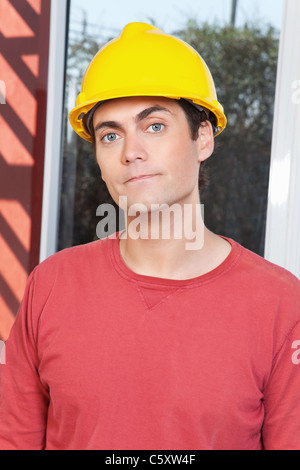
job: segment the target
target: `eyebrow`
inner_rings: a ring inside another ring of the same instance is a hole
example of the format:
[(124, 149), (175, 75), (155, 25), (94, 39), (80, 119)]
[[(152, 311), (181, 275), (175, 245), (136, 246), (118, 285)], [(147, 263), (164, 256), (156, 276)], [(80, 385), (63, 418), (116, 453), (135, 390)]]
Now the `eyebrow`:
[(169, 112), (167, 113), (172, 114), (170, 110), (169, 109), (159, 105), (156, 105), (145, 109), (138, 114), (135, 119), (136, 122), (139, 122), (146, 118), (151, 114), (158, 111)]
[[(172, 114), (170, 110), (169, 109), (159, 105), (155, 105), (145, 109), (138, 114), (135, 118), (136, 123), (141, 121), (145, 119), (150, 115), (155, 112), (160, 111), (166, 112), (170, 114)], [(110, 127), (118, 130), (122, 130), (123, 128), (121, 124), (119, 122), (115, 121), (102, 121), (104, 122), (99, 122), (95, 127), (94, 131), (95, 133), (101, 129), (104, 128)]]

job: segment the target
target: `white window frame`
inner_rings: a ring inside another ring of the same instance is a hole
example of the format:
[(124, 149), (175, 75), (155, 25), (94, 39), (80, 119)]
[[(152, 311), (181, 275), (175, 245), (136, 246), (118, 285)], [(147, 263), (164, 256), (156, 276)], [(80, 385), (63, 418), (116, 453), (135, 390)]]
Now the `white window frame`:
[[(272, 146), (265, 245), (265, 258), (289, 270), (300, 278), (300, 103), (292, 102), (297, 92), (293, 87), (300, 78), (300, 31), (298, 19), (300, 18), (300, 0), (285, 0), (280, 41), (277, 78)], [(67, 0), (51, 0), (50, 37), (47, 111), (45, 158), (40, 255), (40, 262), (57, 251), (57, 244), (60, 202), (62, 147), (62, 130), (64, 90), (65, 58), (67, 35)]]
[(67, 40), (68, 20), (68, 0), (51, 0), (50, 21), (49, 57), (48, 68), (47, 106), (46, 123), (45, 150), (44, 169), (43, 192), (42, 215), (40, 250), (40, 262), (56, 252), (57, 244), (60, 203), (61, 175), (63, 139), (63, 128), (64, 84)]
[(285, 0), (279, 51), (274, 118), (269, 187), (266, 234), (265, 241), (265, 258), (287, 269), (300, 278), (300, 93), (299, 89), (300, 83), (300, 30), (299, 26), (300, 10), (300, 0)]

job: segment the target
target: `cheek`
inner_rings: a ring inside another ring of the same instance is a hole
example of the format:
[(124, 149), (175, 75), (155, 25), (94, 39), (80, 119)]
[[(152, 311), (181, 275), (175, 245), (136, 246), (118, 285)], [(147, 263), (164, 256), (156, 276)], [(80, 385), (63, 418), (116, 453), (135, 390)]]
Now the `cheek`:
[(97, 162), (100, 170), (100, 174), (103, 181), (106, 182), (105, 170), (103, 166), (103, 164), (102, 166), (98, 159), (97, 158)]
[(183, 178), (193, 178), (198, 176), (197, 172), (199, 168), (198, 155), (196, 147), (194, 142), (177, 142), (177, 145), (172, 147), (169, 154), (171, 158), (171, 164), (175, 172), (179, 175), (179, 179), (183, 181)]
[(104, 182), (106, 183), (109, 179), (110, 170), (109, 168), (108, 159), (105, 160), (105, 157), (102, 153), (101, 156), (99, 151), (96, 152), (96, 157), (97, 163), (99, 167), (101, 173), (101, 177)]

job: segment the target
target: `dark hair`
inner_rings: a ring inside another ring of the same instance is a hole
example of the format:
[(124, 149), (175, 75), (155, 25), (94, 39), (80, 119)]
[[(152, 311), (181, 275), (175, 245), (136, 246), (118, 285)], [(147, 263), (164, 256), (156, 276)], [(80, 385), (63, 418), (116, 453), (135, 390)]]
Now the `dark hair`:
[[(216, 118), (214, 114), (208, 110), (204, 108), (200, 109), (196, 107), (190, 102), (185, 99), (180, 98), (182, 99), (176, 100), (183, 110), (186, 116), (190, 129), (190, 133), (192, 140), (197, 140), (199, 133), (199, 129), (202, 123), (208, 121), (211, 123), (214, 134), (217, 128), (217, 122)], [(199, 189), (207, 188), (209, 182), (207, 170), (205, 166), (206, 162), (202, 162), (200, 167), (199, 176)], [(89, 127), (92, 139), (92, 144), (95, 155), (96, 153), (96, 149), (94, 128), (91, 120), (90, 119), (91, 124)]]
[(188, 100), (182, 98), (178, 100), (178, 104), (181, 106), (185, 113), (190, 127), (192, 140), (196, 140), (198, 138), (199, 128), (202, 122), (208, 121), (211, 123), (213, 130), (214, 134), (217, 130), (217, 121), (215, 116), (212, 112), (207, 109), (200, 106), (198, 107)]
[[(191, 136), (192, 140), (197, 140), (199, 133), (199, 129), (202, 123), (208, 121), (211, 123), (214, 134), (217, 129), (217, 121), (215, 116), (212, 112), (205, 108), (201, 110), (196, 107), (190, 102), (186, 100), (181, 98), (178, 103), (181, 107), (185, 113), (190, 129)], [(206, 166), (206, 161), (201, 163), (199, 174), (199, 189), (207, 188), (209, 184), (209, 180)]]

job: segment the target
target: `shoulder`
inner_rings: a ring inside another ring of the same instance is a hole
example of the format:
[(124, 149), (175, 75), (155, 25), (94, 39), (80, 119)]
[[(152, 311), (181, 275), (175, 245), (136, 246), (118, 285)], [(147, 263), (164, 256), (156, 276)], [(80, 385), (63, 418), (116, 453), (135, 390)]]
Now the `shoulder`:
[[(260, 284), (264, 285), (266, 284), (272, 286), (272, 289), (278, 288), (282, 291), (289, 290), (294, 290), (300, 294), (300, 281), (296, 276), (286, 269), (269, 261), (255, 253), (239, 245), (240, 249), (240, 265), (241, 271), (246, 273), (248, 277), (253, 279), (255, 281), (260, 281), (256, 283), (258, 288)], [(236, 242), (234, 242), (237, 246)]]
[(41, 273), (55, 271), (58, 269), (74, 269), (83, 268), (91, 263), (95, 263), (103, 260), (108, 253), (112, 241), (112, 237), (109, 238), (98, 240), (85, 244), (66, 248), (50, 256), (39, 264), (35, 269), (36, 272)]
[(245, 328), (250, 337), (255, 338), (256, 343), (262, 342), (265, 346), (265, 357), (269, 357), (271, 362), (287, 339), (300, 325), (300, 280), (293, 274), (286, 269), (267, 260), (230, 239), (230, 241), (236, 254), (235, 261), (228, 273), (226, 284), (228, 294), (231, 298), (231, 304), (243, 320)]
[(52, 289), (62, 285), (69, 286), (73, 285), (77, 286), (86, 279), (91, 277), (97, 273), (98, 278), (105, 275), (110, 268), (111, 264), (111, 259), (110, 252), (113, 242), (117, 242), (111, 237), (102, 240), (98, 240), (85, 244), (64, 249), (52, 255), (40, 263), (32, 272), (28, 281), (36, 288), (33, 290), (43, 293), (50, 292)]
[(253, 321), (260, 325), (263, 318), (265, 332), (273, 333), (274, 347), (276, 350), (276, 344), (281, 344), (284, 339), (289, 333), (300, 322), (300, 280), (293, 274), (286, 269), (273, 263), (250, 251), (238, 244), (240, 254), (238, 263), (236, 263), (235, 274), (232, 287), (235, 291), (235, 295), (240, 298), (243, 297), (251, 309)]
[(62, 303), (89, 295), (90, 288), (96, 283), (105, 286), (112, 273), (111, 263), (110, 248), (117, 240), (110, 238), (99, 240), (86, 244), (67, 248), (56, 253), (41, 262), (31, 273), (28, 279), (23, 299), (23, 303), (27, 309), (28, 304), (33, 315), (39, 316), (44, 309), (46, 305), (51, 305), (52, 311), (61, 310)]

